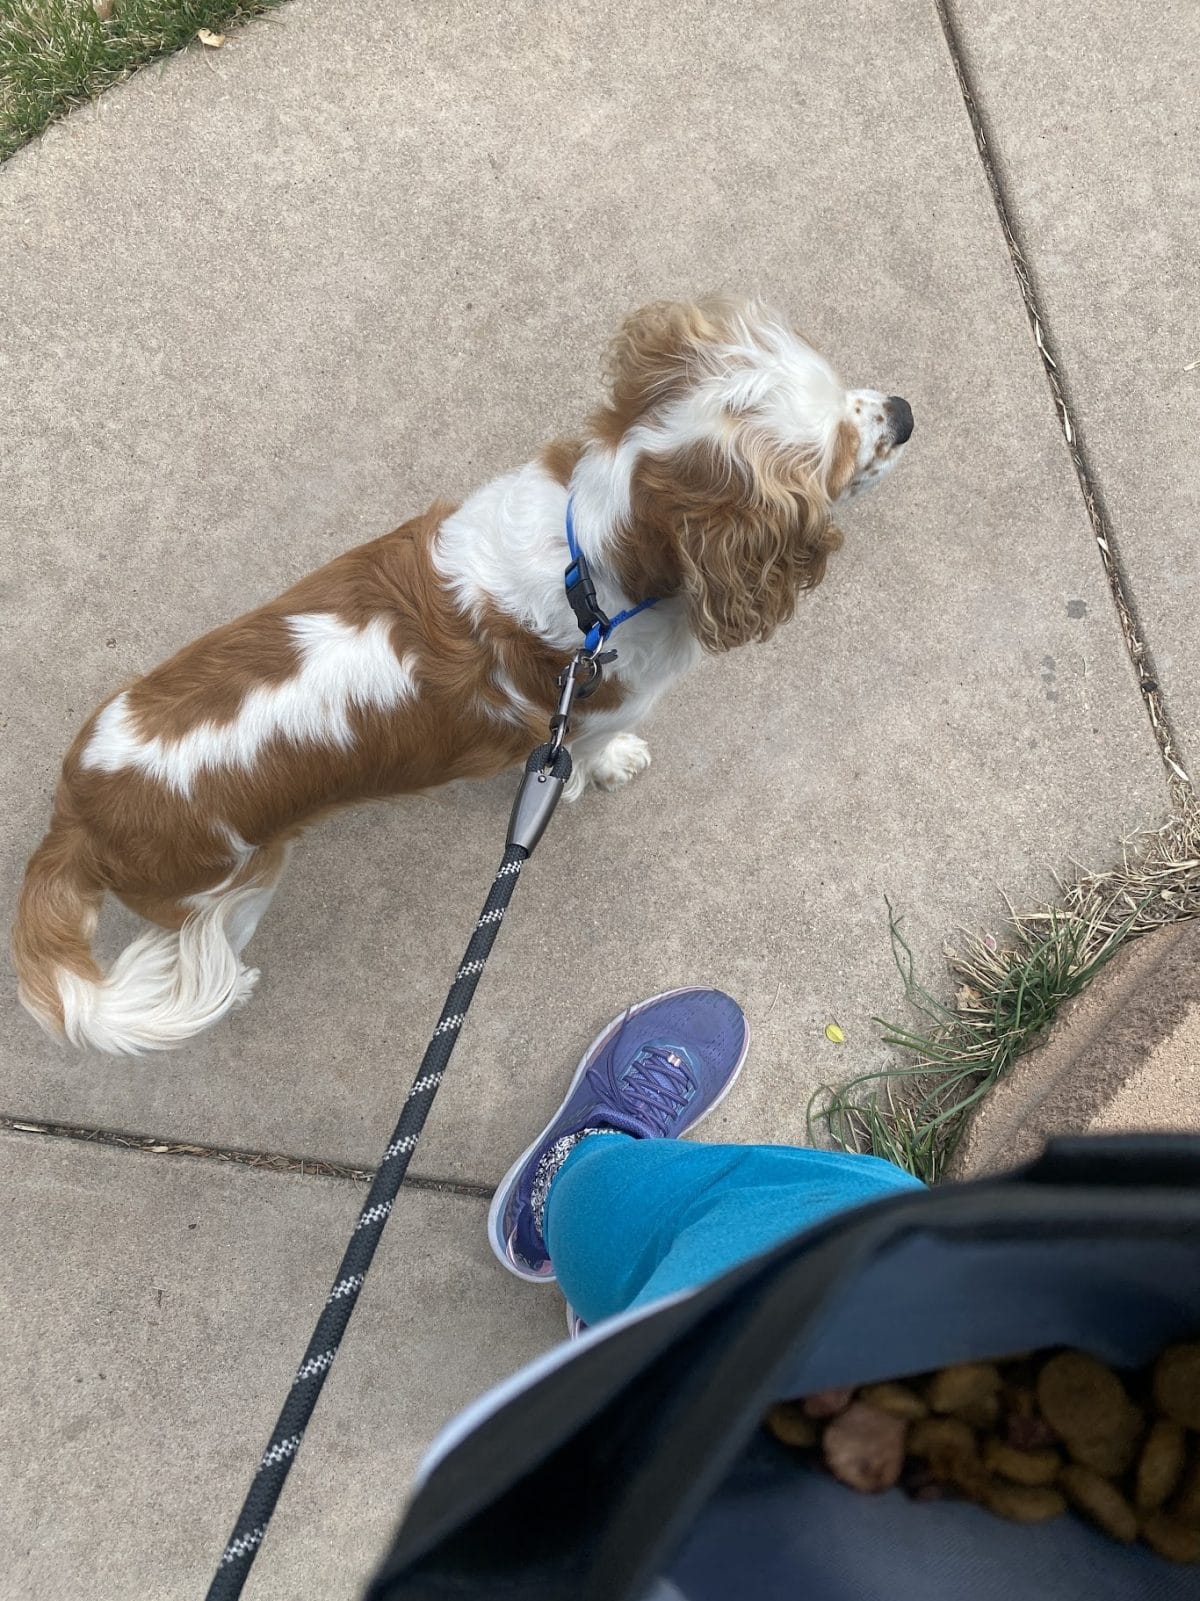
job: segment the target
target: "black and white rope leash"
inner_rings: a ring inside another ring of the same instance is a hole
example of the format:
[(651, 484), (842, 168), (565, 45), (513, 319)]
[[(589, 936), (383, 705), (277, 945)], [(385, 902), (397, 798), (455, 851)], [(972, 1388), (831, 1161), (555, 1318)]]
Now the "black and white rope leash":
[(575, 688), (595, 679), (588, 653), (581, 651), (560, 678), (560, 699), (549, 742), (531, 753), (514, 807), (502, 860), (391, 1138), (364, 1203), (330, 1291), (206, 1596), (208, 1601), (233, 1601), (239, 1597), (348, 1325), (371, 1263), (524, 865), (545, 830), (571, 771), (571, 759), (563, 744)]

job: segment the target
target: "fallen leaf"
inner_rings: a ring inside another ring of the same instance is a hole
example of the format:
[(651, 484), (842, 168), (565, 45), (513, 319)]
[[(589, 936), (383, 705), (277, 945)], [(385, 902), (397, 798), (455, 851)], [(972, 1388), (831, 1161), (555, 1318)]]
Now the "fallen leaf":
[(226, 34), (215, 32), (206, 28), (200, 28), (196, 34), (201, 43), (210, 48), (216, 49), (222, 47), (226, 40)]
[(840, 1045), (845, 1043), (845, 1034), (841, 1027), (835, 1022), (831, 1022), (826, 1025), (824, 1031), (825, 1037), (831, 1042), (835, 1044)]
[(958, 987), (955, 998), (957, 1007), (960, 1012), (978, 1010), (982, 1008), (982, 997), (979, 991), (967, 984), (963, 984)]
[(113, 19), (115, 8), (115, 0), (92, 0), (93, 8), (98, 20), (103, 23)]

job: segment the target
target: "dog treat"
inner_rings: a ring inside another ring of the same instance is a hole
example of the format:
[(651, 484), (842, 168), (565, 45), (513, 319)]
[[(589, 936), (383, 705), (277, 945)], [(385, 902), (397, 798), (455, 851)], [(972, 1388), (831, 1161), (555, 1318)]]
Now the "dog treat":
[(936, 1475), (928, 1464), (910, 1457), (906, 1459), (900, 1482), (901, 1487), (909, 1498), (921, 1502), (946, 1500), (955, 1494), (954, 1487)]
[(803, 1408), (810, 1418), (830, 1418), (845, 1410), (849, 1406), (854, 1394), (853, 1388), (832, 1389), (814, 1393), (804, 1399)]
[(908, 1450), (911, 1455), (927, 1460), (934, 1470), (945, 1473), (977, 1458), (978, 1452), (974, 1434), (970, 1427), (960, 1419), (948, 1418), (928, 1418), (914, 1423), (908, 1434)]
[(957, 1418), (929, 1418), (913, 1425), (909, 1434), (908, 1449), (911, 1454), (926, 1461), (930, 1471), (945, 1484), (966, 1498), (984, 1502), (993, 1478), (980, 1459), (975, 1435), (967, 1424)]
[(1043, 1415), (1076, 1462), (1110, 1477), (1124, 1473), (1132, 1465), (1144, 1425), (1143, 1416), (1130, 1400), (1117, 1375), (1094, 1358), (1078, 1351), (1065, 1351), (1047, 1362), (1038, 1376), (1037, 1395)]
[(931, 1409), (936, 1413), (953, 1415), (977, 1428), (990, 1427), (999, 1417), (1001, 1380), (999, 1370), (992, 1364), (970, 1363), (944, 1368), (934, 1375), (926, 1389), (926, 1398)]
[(982, 1504), (995, 1514), (1017, 1522), (1034, 1523), (1047, 1521), (1064, 1513), (1067, 1508), (1067, 1500), (1059, 1490), (1048, 1486), (1031, 1486), (997, 1481), (988, 1485), (982, 1499)]
[(859, 1398), (880, 1410), (907, 1421), (914, 1421), (928, 1416), (929, 1408), (916, 1391), (903, 1384), (888, 1382), (863, 1387), (859, 1392)]
[(1172, 1501), (1170, 1510), (1174, 1515), (1200, 1523), (1200, 1441), (1193, 1440), (1191, 1461), (1184, 1473), (1182, 1482)]
[(1154, 1401), (1159, 1411), (1167, 1417), (1189, 1429), (1200, 1431), (1200, 1343), (1172, 1345), (1162, 1353), (1155, 1366), (1153, 1382)]
[(1023, 1411), (1009, 1413), (1004, 1420), (1004, 1437), (1008, 1444), (1022, 1450), (1032, 1450), (1052, 1446), (1056, 1443), (1056, 1437), (1049, 1425), (1036, 1411), (1036, 1398), (1032, 1392), (1022, 1392), (1022, 1401), (1027, 1393), (1033, 1402), (1034, 1411), (1027, 1413)]
[(1157, 1553), (1171, 1561), (1186, 1564), (1200, 1564), (1200, 1525), (1160, 1512), (1153, 1512), (1143, 1518), (1140, 1525), (1141, 1536)]
[(905, 1425), (903, 1421), (861, 1401), (855, 1401), (828, 1424), (824, 1432), (822, 1444), (824, 1458), (833, 1475), (851, 1488), (867, 1493), (876, 1493), (892, 1487), (899, 1479), (905, 1456)]
[(1040, 1523), (1072, 1511), (1124, 1545), (1141, 1538), (1160, 1558), (1200, 1565), (1200, 1410), (1196, 1410), (1200, 1367), (1200, 1342), (1170, 1346), (1150, 1365), (1123, 1378), (1101, 1361), (1079, 1350), (1024, 1354), (1002, 1361), (957, 1364), (936, 1372), (848, 1389), (829, 1390), (775, 1405), (763, 1421), (768, 1431), (785, 1445), (822, 1458), (830, 1473), (853, 1490), (875, 1494), (899, 1486), (913, 1503), (963, 1498), (1016, 1523)]
[(776, 1404), (765, 1419), (768, 1431), (784, 1445), (800, 1448), (817, 1446), (820, 1439), (820, 1429), (816, 1420), (807, 1415), (802, 1404), (793, 1401)]
[(1063, 1468), (1059, 1481), (1062, 1489), (1074, 1507), (1114, 1538), (1125, 1543), (1131, 1542), (1137, 1537), (1138, 1521), (1134, 1509), (1109, 1479), (1092, 1469), (1075, 1464)]
[(1137, 1468), (1135, 1487), (1135, 1504), (1140, 1512), (1147, 1513), (1161, 1508), (1175, 1490), (1184, 1472), (1187, 1450), (1186, 1436), (1182, 1425), (1164, 1417), (1153, 1424), (1147, 1436)]
[(988, 1470), (1016, 1484), (1035, 1487), (1053, 1484), (1062, 1466), (1062, 1459), (1057, 1451), (1047, 1448), (1027, 1450), (1017, 1448), (994, 1437), (986, 1442), (983, 1453), (983, 1463)]

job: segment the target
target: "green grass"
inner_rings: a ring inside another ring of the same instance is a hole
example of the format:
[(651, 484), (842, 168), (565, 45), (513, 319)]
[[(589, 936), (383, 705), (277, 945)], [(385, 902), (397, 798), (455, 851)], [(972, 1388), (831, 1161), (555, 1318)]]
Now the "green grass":
[(953, 1008), (938, 1000), (917, 981), (912, 953), (890, 903), (888, 907), (892, 949), (914, 1019), (910, 1026), (877, 1019), (885, 1043), (899, 1052), (899, 1059), (888, 1067), (818, 1091), (807, 1108), (810, 1138), (824, 1133), (838, 1146), (883, 1156), (932, 1184), (944, 1176), (972, 1112), (1021, 1055), (1041, 1042), (1063, 1004), (1081, 993), (1128, 940), (1167, 924), (1200, 915), (1200, 810), (1194, 810), (1130, 844), (1119, 867), (1100, 874), (1082, 874), (1061, 889), (1059, 903), (1020, 917), (1014, 913), (1004, 945), (993, 936), (967, 936), (963, 949), (946, 948), (947, 963), (958, 984)]
[(0, 0), (0, 162), (6, 159), (58, 117), (95, 96), (145, 63), (195, 42), (201, 27), (218, 34), (239, 20), (269, 10), (281, 0), (114, 0), (111, 19), (101, 22), (90, 0)]

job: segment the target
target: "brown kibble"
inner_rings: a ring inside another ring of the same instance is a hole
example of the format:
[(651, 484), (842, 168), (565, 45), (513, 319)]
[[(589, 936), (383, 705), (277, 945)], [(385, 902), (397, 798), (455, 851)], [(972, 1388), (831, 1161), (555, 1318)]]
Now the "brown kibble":
[(854, 1394), (853, 1388), (833, 1389), (815, 1393), (803, 1399), (804, 1412), (811, 1418), (829, 1418), (841, 1413), (849, 1406)]
[(1062, 1470), (1059, 1483), (1072, 1505), (1113, 1538), (1128, 1543), (1135, 1539), (1138, 1531), (1138, 1520), (1133, 1508), (1112, 1482), (1088, 1467), (1072, 1464)]
[(1047, 1486), (1033, 1486), (995, 1481), (988, 1485), (982, 1503), (995, 1514), (1021, 1523), (1040, 1523), (1061, 1515), (1066, 1509), (1066, 1500), (1058, 1490)]
[(1200, 1444), (1193, 1449), (1191, 1462), (1184, 1473), (1182, 1482), (1172, 1502), (1170, 1509), (1172, 1515), (1191, 1521), (1200, 1522)]
[(910, 1458), (905, 1463), (901, 1477), (901, 1486), (910, 1499), (923, 1502), (947, 1499), (953, 1494), (952, 1487), (934, 1473), (927, 1463)]
[(982, 1500), (991, 1481), (979, 1458), (975, 1435), (969, 1426), (959, 1418), (931, 1417), (911, 1424), (908, 1436), (908, 1451), (911, 1457), (926, 1463), (929, 1471), (937, 1480), (973, 1500)]
[(785, 1445), (795, 1448), (812, 1448), (818, 1444), (820, 1437), (819, 1425), (815, 1420), (806, 1415), (800, 1402), (788, 1401), (776, 1405), (768, 1412), (764, 1421), (768, 1432)]
[(1076, 1462), (1112, 1478), (1123, 1474), (1132, 1466), (1144, 1420), (1139, 1410), (1133, 1405), (1115, 1373), (1094, 1358), (1080, 1351), (1066, 1351), (1049, 1360), (1038, 1375), (1037, 1394), (1043, 1415)]
[(976, 1427), (989, 1427), (997, 1421), (1000, 1409), (1001, 1374), (993, 1364), (967, 1363), (944, 1368), (932, 1376), (926, 1388), (926, 1399), (933, 1412), (952, 1415)]
[(1011, 1374), (1006, 1374), (1002, 1395), (1003, 1403), (1006, 1413), (1010, 1416), (1029, 1418), (1037, 1415), (1037, 1399), (1031, 1384), (1015, 1383)]
[(1167, 1559), (1179, 1563), (1200, 1564), (1200, 1525), (1186, 1522), (1161, 1512), (1152, 1512), (1142, 1519), (1140, 1532), (1143, 1538), (1155, 1552)]
[(1167, 1417), (1189, 1429), (1200, 1431), (1200, 1343), (1173, 1345), (1162, 1352), (1155, 1366), (1153, 1378), (1153, 1397), (1158, 1410)]
[(858, 1394), (860, 1399), (880, 1410), (907, 1421), (913, 1421), (927, 1417), (929, 1409), (916, 1391), (900, 1383), (890, 1382), (863, 1387)]
[(1042, 1417), (1033, 1415), (1019, 1415), (1007, 1418), (1005, 1426), (1005, 1437), (1008, 1444), (1022, 1450), (1032, 1450), (1053, 1446), (1056, 1442), (1056, 1435)]
[(831, 1421), (825, 1429), (822, 1441), (824, 1459), (834, 1476), (851, 1488), (866, 1493), (878, 1493), (895, 1485), (900, 1477), (905, 1455), (905, 1426), (903, 1421), (857, 1400)]
[(1169, 1419), (1159, 1419), (1152, 1427), (1147, 1437), (1137, 1469), (1135, 1499), (1138, 1510), (1144, 1513), (1159, 1509), (1173, 1493), (1183, 1474), (1186, 1460), (1186, 1438), (1183, 1426)]
[(931, 1418), (914, 1422), (908, 1440), (909, 1453), (915, 1456), (930, 1458), (936, 1454), (971, 1457), (977, 1455), (974, 1431), (959, 1418)]
[(983, 1459), (986, 1468), (1017, 1484), (1033, 1487), (1051, 1485), (1056, 1478), (1063, 1461), (1058, 1453), (1051, 1449), (1021, 1450), (996, 1439), (989, 1439), (985, 1445)]

